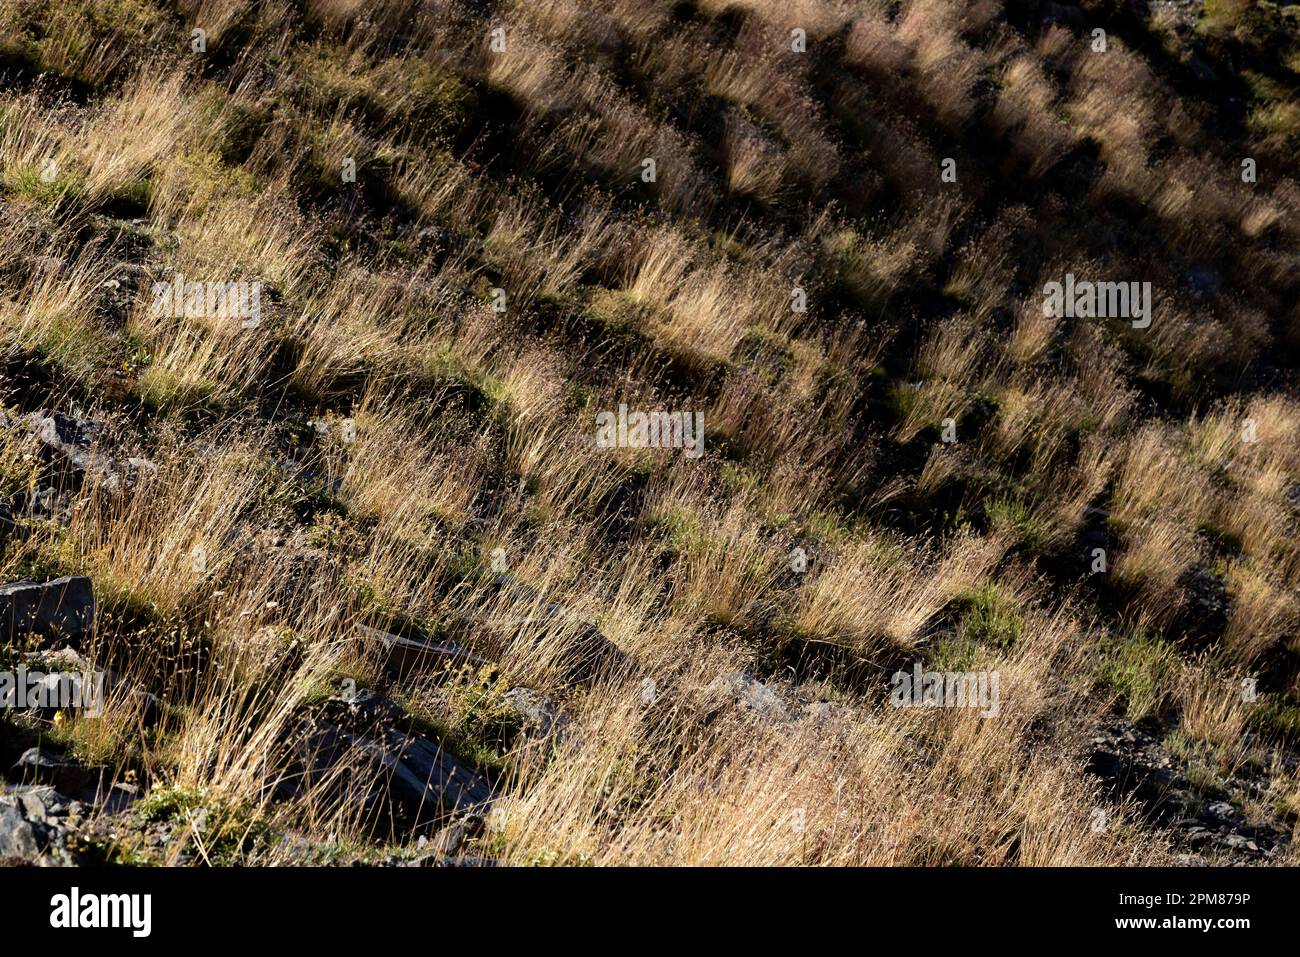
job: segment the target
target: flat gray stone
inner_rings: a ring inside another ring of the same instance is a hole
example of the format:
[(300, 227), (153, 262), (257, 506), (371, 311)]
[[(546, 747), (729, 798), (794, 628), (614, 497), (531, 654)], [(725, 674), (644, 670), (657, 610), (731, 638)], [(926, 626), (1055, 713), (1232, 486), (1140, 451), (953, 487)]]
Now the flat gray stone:
[(473, 769), (464, 764), (433, 739), (400, 729), (402, 710), (383, 695), (364, 691), (351, 701), (331, 700), (288, 741), (297, 769), (282, 785), (286, 795), (322, 785), (334, 793), (334, 798), (364, 811), (363, 822), (371, 831), (388, 831), (395, 836), (434, 824), (442, 826), (455, 819), (484, 817), (492, 799), (491, 788)]
[(11, 775), (29, 783), (43, 783), (65, 793), (76, 791), (85, 784), (90, 775), (90, 770), (72, 759), (42, 751), (38, 748), (30, 748), (20, 757), (11, 770)]
[(355, 629), (366, 639), (378, 643), (383, 651), (385, 669), (396, 676), (403, 676), (413, 671), (449, 665), (465, 664), (486, 665), (489, 661), (454, 643), (437, 643), (400, 636), (358, 624)]
[(44, 583), (21, 581), (0, 586), (0, 641), (15, 641), (32, 634), (77, 638), (87, 633), (93, 626), (95, 618), (95, 603), (91, 581), (85, 576), (67, 576)]

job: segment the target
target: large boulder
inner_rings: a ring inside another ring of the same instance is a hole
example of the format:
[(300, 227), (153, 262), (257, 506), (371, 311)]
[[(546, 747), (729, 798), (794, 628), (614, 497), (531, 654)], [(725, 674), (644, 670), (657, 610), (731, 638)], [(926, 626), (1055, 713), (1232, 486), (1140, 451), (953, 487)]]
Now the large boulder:
[(68, 815), (74, 804), (50, 787), (19, 786), (8, 790), (0, 789), (0, 863), (39, 863), (43, 856), (53, 853), (57, 863), (68, 863), (60, 845)]
[(374, 832), (408, 833), (460, 819), (481, 820), (493, 796), (488, 784), (473, 770), (443, 748), (442, 744), (411, 728), (399, 705), (382, 695), (367, 690), (348, 699), (333, 698), (300, 723), (288, 740), (291, 772), (285, 779), (285, 794), (300, 794), (310, 790), (325, 791), (342, 806), (359, 809), (363, 823)]
[(44, 583), (21, 581), (0, 586), (0, 641), (15, 642), (32, 634), (49, 637), (79, 638), (91, 630), (95, 617), (95, 603), (91, 579), (81, 576), (67, 576)]

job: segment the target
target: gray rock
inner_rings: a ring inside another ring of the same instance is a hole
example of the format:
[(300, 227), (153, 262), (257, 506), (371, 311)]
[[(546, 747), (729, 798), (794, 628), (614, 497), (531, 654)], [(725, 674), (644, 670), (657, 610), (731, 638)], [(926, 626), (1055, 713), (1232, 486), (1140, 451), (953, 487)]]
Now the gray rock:
[(64, 459), (77, 470), (84, 471), (92, 465), (91, 445), (100, 431), (99, 423), (89, 420), (79, 419), (62, 413), (39, 411), (20, 418), (20, 423), (52, 453)]
[(1256, 843), (1243, 835), (1233, 833), (1220, 836), (1218, 839), (1218, 843), (1231, 849), (1257, 851), (1258, 849)]
[(29, 653), (25, 656), (29, 669), (37, 668), (49, 671), (74, 672), (91, 672), (95, 670), (93, 664), (69, 645), (61, 648), (37, 650)]
[(491, 790), (478, 775), (453, 757), (440, 746), (424, 738), (393, 734), (373, 751), (382, 765), (392, 773), (391, 790), (402, 800), (418, 805), (420, 813), (482, 815), (491, 799)]
[(45, 785), (19, 785), (11, 788), (8, 795), (22, 811), (28, 821), (49, 824), (67, 814), (70, 807), (70, 801), (52, 787)]
[(417, 846), (425, 852), (410, 858), (398, 858), (390, 861), (393, 866), (404, 868), (427, 868), (498, 867), (500, 863), (495, 859), (455, 853), (444, 853), (440, 850), (427, 851), (428, 847), (438, 848), (440, 837), (431, 842), (425, 841)]
[(364, 824), (375, 832), (406, 833), (431, 825), (443, 825), (456, 818), (482, 818), (491, 803), (491, 789), (479, 775), (441, 747), (437, 741), (396, 728), (403, 715), (400, 707), (374, 692), (357, 695), (346, 707), (337, 701), (328, 702), (323, 713), (310, 719), (288, 741), (297, 770), (285, 780), (284, 792), (291, 794), (316, 786), (332, 792), (334, 798), (363, 810)]
[(871, 722), (871, 716), (861, 714), (854, 708), (838, 702), (828, 701), (817, 701), (804, 704), (803, 715), (818, 728), (824, 730), (845, 729), (861, 721)]
[(11, 770), (11, 775), (25, 782), (35, 782), (46, 783), (63, 792), (73, 792), (79, 790), (87, 781), (91, 773), (89, 769), (75, 761), (62, 756), (54, 755), (36, 748), (30, 748), (20, 757)]
[(1230, 803), (1222, 801), (1210, 803), (1206, 810), (1209, 815), (1222, 821), (1230, 823), (1241, 820), (1241, 815)]
[(42, 583), (23, 581), (0, 586), (0, 641), (15, 642), (31, 634), (80, 638), (92, 628), (95, 617), (95, 604), (91, 579), (81, 576), (69, 576)]
[(93, 420), (82, 419), (56, 412), (38, 411), (22, 417), (19, 421), (45, 447), (51, 459), (64, 462), (77, 475), (94, 480), (107, 491), (114, 492), (130, 487), (143, 475), (157, 473), (157, 467), (147, 459), (136, 457), (118, 460), (92, 448), (103, 427)]
[(732, 697), (736, 703), (768, 720), (783, 721), (791, 721), (791, 714), (784, 700), (774, 691), (756, 679), (742, 672), (731, 672), (720, 676), (708, 687), (711, 692)]
[(439, 830), (432, 841), (425, 842), (431, 853), (440, 858), (452, 857), (458, 853), (474, 835), (482, 831), (482, 819), (471, 816), (454, 821)]
[(50, 255), (34, 255), (26, 257), (26, 264), (34, 270), (52, 274), (58, 274), (64, 272), (66, 265), (64, 258)]
[(350, 714), (369, 724), (381, 724), (392, 726), (406, 715), (403, 709), (395, 702), (383, 695), (370, 689), (361, 689), (349, 695), (337, 696), (329, 700), (340, 702), (348, 709)]
[(104, 813), (110, 815), (120, 814), (128, 810), (140, 797), (140, 790), (138, 786), (127, 783), (120, 782), (115, 784), (103, 798), (101, 806)]
[(539, 731), (542, 736), (549, 736), (553, 732), (562, 735), (567, 731), (570, 721), (548, 697), (537, 691), (524, 687), (515, 687), (505, 693), (504, 700), (516, 714), (525, 729)]
[(385, 670), (396, 676), (403, 676), (413, 671), (451, 665), (467, 664), (482, 665), (490, 664), (489, 660), (473, 654), (456, 643), (437, 643), (400, 636), (358, 624), (355, 629), (366, 639), (381, 645)]
[(419, 859), (418, 866), (429, 867), (468, 868), (492, 868), (500, 865), (496, 859), (473, 856), (461, 856), (443, 857), (434, 855)]
[[(1183, 771), (1184, 761), (1171, 758), (1161, 736), (1140, 728), (1114, 714), (1103, 717), (1102, 735), (1093, 741), (1097, 747), (1088, 762), (1087, 771), (1100, 777), (1112, 795), (1135, 798), (1145, 813), (1168, 830), (1176, 849), (1204, 854), (1214, 863), (1257, 863), (1290, 844), (1290, 827), (1283, 821), (1264, 821), (1248, 826), (1241, 810), (1226, 800), (1205, 801)], [(1259, 795), (1265, 792), (1270, 781), (1266, 772), (1246, 767), (1236, 774), (1232, 785)]]
[(11, 859), (32, 860), (39, 854), (40, 844), (36, 830), (19, 809), (11, 804), (0, 802), (0, 860)]

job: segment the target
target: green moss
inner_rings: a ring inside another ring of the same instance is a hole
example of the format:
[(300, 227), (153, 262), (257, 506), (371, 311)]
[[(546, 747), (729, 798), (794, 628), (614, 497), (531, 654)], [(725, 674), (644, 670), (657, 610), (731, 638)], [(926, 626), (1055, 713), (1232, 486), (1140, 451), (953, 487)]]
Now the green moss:
[(209, 150), (188, 151), (178, 158), (178, 163), (185, 176), (190, 193), (190, 199), (200, 211), (206, 203), (218, 197), (234, 197), (251, 198), (258, 193), (259, 187), (255, 178), (245, 170), (226, 166), (220, 154)]
[(852, 534), (852, 530), (837, 513), (827, 510), (818, 510), (811, 513), (806, 517), (805, 524), (808, 534), (827, 545), (840, 545), (846, 542)]
[(241, 165), (252, 153), (258, 141), (266, 131), (274, 116), (274, 108), (265, 104), (253, 104), (233, 98), (223, 100), (220, 118), (221, 128), (221, 139), (217, 153), (223, 163), (233, 166)]
[(1204, 523), (1198, 527), (1198, 532), (1211, 541), (1217, 550), (1230, 554), (1237, 555), (1241, 554), (1245, 542), (1238, 533), (1213, 523)]
[(759, 374), (768, 386), (776, 385), (793, 368), (795, 361), (795, 351), (788, 338), (767, 330), (752, 327), (746, 330), (738, 346), (738, 354), (741, 358), (738, 364)]
[(897, 420), (906, 420), (919, 405), (919, 390), (910, 383), (899, 381), (890, 383), (888, 395), (890, 409)]
[(725, 462), (722, 467), (720, 481), (724, 489), (731, 495), (736, 495), (743, 492), (756, 492), (762, 487), (762, 477), (759, 473), (733, 462)]
[(447, 751), (474, 767), (492, 782), (508, 771), (508, 753), (522, 727), (518, 714), (506, 703), (504, 695), (510, 686), (491, 664), (475, 672), (464, 671), (460, 679), (446, 687), (446, 709), (438, 715), (432, 715), (410, 700), (399, 699), (417, 728), (429, 737), (437, 739)]
[(597, 288), (591, 293), (582, 316), (610, 333), (623, 333), (638, 327), (640, 322), (640, 307), (630, 292), (623, 290)]
[(36, 333), (18, 344), (34, 353), (38, 361), (52, 368), (61, 374), (75, 380), (86, 380), (104, 368), (110, 360), (108, 341), (99, 331), (89, 326), (79, 317), (61, 311), (45, 321), (35, 321), (32, 326)]
[(708, 238), (711, 248), (720, 255), (739, 263), (748, 263), (754, 261), (755, 255), (751, 247), (732, 232), (716, 231), (710, 233)]
[(297, 55), (296, 65), (308, 82), (302, 84), (298, 99), (328, 114), (357, 113), (368, 123), (390, 132), (413, 134), (420, 141), (452, 135), (473, 113), (477, 103), (475, 92), (450, 71), (427, 59), (409, 56), (395, 57), (375, 62), (361, 52), (348, 52), (345, 48), (319, 44)]
[[(60, 78), (69, 87), (83, 95), (95, 89), (89, 78), (76, 71), (75, 65), (84, 62), (102, 68), (105, 58), (102, 51), (111, 50), (119, 54), (126, 50), (120, 61), (127, 64), (167, 28), (171, 13), (164, 5), (145, 0), (64, 0), (58, 3), (29, 3), (6, 11), (6, 32), (19, 40), (0, 45), (0, 66), (12, 56), (24, 70)], [(74, 68), (63, 68), (62, 64), (73, 64)]]
[(697, 554), (708, 548), (709, 535), (701, 524), (697, 515), (683, 508), (665, 508), (647, 519), (647, 531), (662, 537), (669, 553), (674, 555)]
[(1181, 730), (1175, 730), (1166, 736), (1164, 743), (1169, 752), (1182, 763), (1184, 772), (1193, 790), (1203, 799), (1219, 799), (1229, 796), (1227, 781), (1215, 768), (1208, 746), (1204, 743), (1193, 740)]
[(511, 423), (511, 393), (506, 384), (483, 370), (469, 366), (447, 351), (431, 360), (425, 360), (422, 365), (422, 373), (427, 376), (431, 385), (435, 385), (441, 390), (449, 389), (457, 405), (472, 426), (503, 429)]
[(452, 73), (425, 59), (395, 58), (383, 62), (373, 74), (373, 87), (377, 90), (384, 108), (392, 118), (402, 120), (405, 126), (422, 138), (452, 133), (465, 123), (477, 105), (477, 98), (473, 90)]
[(184, 381), (173, 369), (146, 363), (138, 371), (135, 387), (139, 400), (150, 411), (162, 414), (202, 411), (217, 411), (222, 407), (217, 383), (209, 381)]
[(359, 532), (351, 524), (345, 516), (336, 511), (325, 510), (318, 513), (306, 532), (306, 539), (311, 546), (341, 555), (349, 554), (357, 550), (362, 542)]
[(1259, 104), (1253, 107), (1248, 118), (1248, 124), (1252, 130), (1275, 141), (1283, 148), (1291, 148), (1300, 143), (1300, 100), (1288, 100), (1288, 101)]

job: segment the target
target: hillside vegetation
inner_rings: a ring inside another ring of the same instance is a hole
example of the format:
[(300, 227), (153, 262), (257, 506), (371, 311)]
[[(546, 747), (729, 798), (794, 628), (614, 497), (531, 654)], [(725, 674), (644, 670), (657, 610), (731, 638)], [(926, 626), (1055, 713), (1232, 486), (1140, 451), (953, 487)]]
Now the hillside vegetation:
[[(88, 577), (97, 609), (85, 634), (8, 634), (0, 668), (61, 654), (111, 674), (103, 715), (0, 711), (0, 771), (19, 786), (30, 748), (64, 762), (81, 805), (48, 833), (47, 857), (141, 863), (499, 862), (509, 864), (1131, 865), (1196, 862), (1292, 863), (1300, 804), (1300, 184), (1300, 6), (1243, 0), (969, 0), (201, 0), (0, 0), (0, 581)], [(997, 676), (997, 709), (894, 707), (892, 676), (915, 669)], [(1150, 284), (1149, 320), (1045, 314), (1045, 286), (1077, 281)], [(699, 422), (696, 450), (600, 441), (597, 419), (625, 408)], [(186, 283), (242, 283), (258, 308), (190, 306)]]

